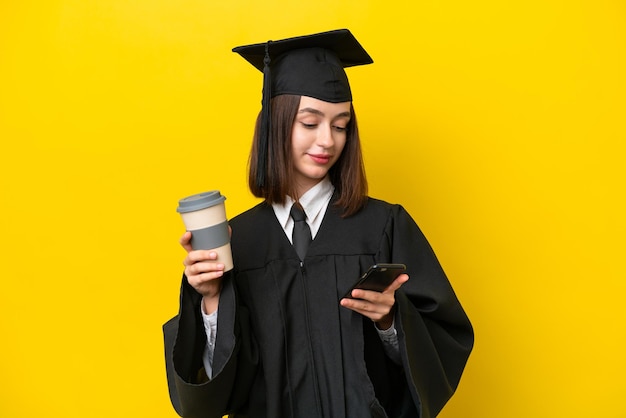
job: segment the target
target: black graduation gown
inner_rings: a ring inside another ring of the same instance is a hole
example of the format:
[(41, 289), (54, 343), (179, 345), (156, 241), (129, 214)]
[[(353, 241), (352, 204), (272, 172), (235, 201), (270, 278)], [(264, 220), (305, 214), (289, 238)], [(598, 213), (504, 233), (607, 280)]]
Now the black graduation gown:
[[(206, 342), (199, 306), (200, 298), (183, 276), (180, 313), (164, 325), (168, 379), (172, 402), (179, 414), (185, 417), (220, 417), (225, 414), (254, 417), (375, 417), (398, 416), (431, 418), (436, 415), (455, 391), (473, 344), (472, 327), (432, 250), (419, 228), (403, 208), (370, 198), (363, 209), (351, 217), (341, 218), (339, 210), (331, 205), (302, 265), (269, 204), (262, 203), (231, 220), (233, 253), (235, 269), (224, 276), (218, 314), (218, 326), (211, 381), (198, 377), (202, 366), (201, 354)], [(405, 263), (410, 278), (396, 294), (395, 326), (398, 333), (402, 365), (395, 365), (384, 353), (382, 344), (370, 320), (339, 305), (340, 299), (370, 265), (383, 262)]]

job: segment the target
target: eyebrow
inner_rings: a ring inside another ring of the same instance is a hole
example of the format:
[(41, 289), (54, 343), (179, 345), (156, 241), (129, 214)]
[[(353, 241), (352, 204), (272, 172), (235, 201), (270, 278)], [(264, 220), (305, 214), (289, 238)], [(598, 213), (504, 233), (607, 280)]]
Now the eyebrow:
[[(325, 116), (325, 114), (319, 110), (314, 108), (306, 107), (308, 108), (305, 108), (299, 109), (298, 113), (310, 113), (315, 114), (321, 116)], [(337, 114), (333, 119), (335, 119), (345, 117), (351, 117), (351, 113), (348, 111)]]

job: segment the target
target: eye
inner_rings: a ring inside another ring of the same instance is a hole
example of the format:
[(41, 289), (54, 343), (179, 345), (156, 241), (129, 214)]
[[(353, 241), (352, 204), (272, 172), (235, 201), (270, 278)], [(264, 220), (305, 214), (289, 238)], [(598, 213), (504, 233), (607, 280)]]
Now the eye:
[(316, 123), (310, 123), (300, 122), (305, 129), (314, 129), (318, 126), (317, 125)]
[(345, 132), (347, 131), (347, 127), (343, 126), (333, 126), (334, 129), (339, 132)]

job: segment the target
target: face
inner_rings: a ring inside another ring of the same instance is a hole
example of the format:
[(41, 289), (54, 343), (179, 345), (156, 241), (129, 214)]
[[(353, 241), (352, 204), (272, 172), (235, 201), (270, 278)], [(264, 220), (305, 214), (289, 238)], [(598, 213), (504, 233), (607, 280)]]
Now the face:
[(299, 194), (301, 195), (323, 179), (340, 156), (346, 143), (348, 123), (350, 119), (350, 102), (336, 103), (326, 102), (302, 95), (299, 107), (292, 130), (292, 156), (296, 186)]

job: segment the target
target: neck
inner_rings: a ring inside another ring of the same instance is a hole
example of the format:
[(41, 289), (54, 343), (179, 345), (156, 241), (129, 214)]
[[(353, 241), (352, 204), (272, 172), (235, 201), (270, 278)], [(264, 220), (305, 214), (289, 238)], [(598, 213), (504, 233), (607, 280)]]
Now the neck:
[(320, 179), (316, 179), (315, 181), (311, 180), (304, 183), (298, 182), (296, 181), (294, 185), (294, 189), (296, 193), (296, 196), (293, 196), (294, 200), (298, 201), (300, 197), (321, 182), (324, 178)]

